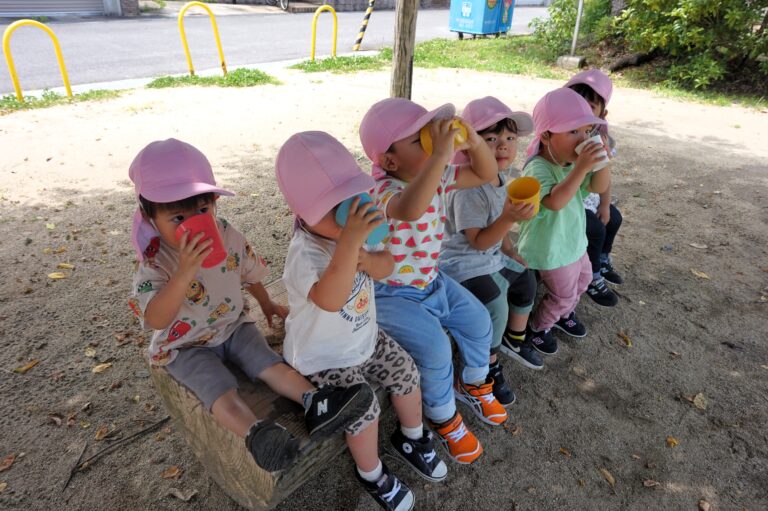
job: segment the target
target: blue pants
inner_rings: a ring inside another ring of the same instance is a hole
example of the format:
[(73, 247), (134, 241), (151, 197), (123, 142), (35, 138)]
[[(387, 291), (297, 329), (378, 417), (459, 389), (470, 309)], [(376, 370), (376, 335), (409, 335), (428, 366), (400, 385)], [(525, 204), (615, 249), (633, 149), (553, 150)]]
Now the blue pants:
[(457, 343), (462, 365), (462, 381), (467, 382), (483, 381), (487, 378), (492, 332), (492, 324), (487, 310), (469, 291), (440, 271), (437, 277), (423, 290), (409, 286), (391, 286), (376, 282), (375, 295), (378, 324), (402, 346), (414, 359), (421, 374), (422, 393), (426, 416), (433, 421), (440, 422), (451, 418), (456, 410), (453, 388), (453, 368), (451, 343), (443, 328), (448, 330)]

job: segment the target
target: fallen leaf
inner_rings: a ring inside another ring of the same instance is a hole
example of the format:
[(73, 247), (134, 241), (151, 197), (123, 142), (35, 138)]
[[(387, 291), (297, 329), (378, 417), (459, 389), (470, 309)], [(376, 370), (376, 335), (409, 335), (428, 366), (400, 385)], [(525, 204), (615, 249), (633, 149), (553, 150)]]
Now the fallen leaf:
[(94, 438), (96, 441), (100, 441), (104, 439), (108, 434), (109, 430), (107, 426), (101, 426), (97, 431)]
[(67, 247), (66, 246), (62, 246), (52, 250), (52, 253), (55, 254), (59, 254), (63, 253), (67, 251)]
[(110, 363), (105, 363), (99, 364), (95, 366), (91, 369), (94, 374), (102, 373), (103, 372), (112, 366), (112, 365), (111, 361)]
[(177, 466), (173, 466), (161, 472), (161, 478), (166, 479), (178, 479), (183, 474), (183, 470)]
[(109, 388), (110, 391), (113, 390), (120, 388), (122, 385), (122, 381), (118, 380), (113, 382), (112, 383)]
[(88, 401), (90, 402), (86, 402), (81, 408), (80, 411), (85, 412), (89, 415), (90, 415), (92, 407), (92, 402)]
[(94, 358), (96, 355), (96, 351), (95, 349), (91, 347), (87, 347), (86, 349), (85, 347), (84, 355), (89, 358)]
[(700, 499), (698, 503), (698, 507), (700, 511), (710, 511), (711, 507), (710, 503), (704, 499)]
[(63, 269), (74, 270), (75, 268), (75, 266), (69, 263), (59, 263), (57, 266), (58, 269)]
[(11, 467), (14, 462), (16, 458), (16, 454), (9, 454), (4, 458), (2, 462), (0, 462), (0, 472), (6, 471), (7, 470)]
[(604, 478), (612, 488), (615, 487), (615, 483), (616, 483), (615, 479), (611, 473), (606, 469), (604, 468), (600, 468), (599, 470)]
[(519, 425), (515, 425), (514, 428), (512, 428), (510, 432), (512, 436), (519, 436), (523, 431), (522, 427)]
[(660, 485), (661, 484), (657, 481), (650, 479), (648, 479), (643, 481), (643, 483), (644, 487), (649, 488), (655, 487)]
[(156, 442), (160, 442), (165, 440), (166, 439), (166, 435), (162, 432), (159, 432), (155, 434), (154, 439)]
[(55, 223), (46, 223), (46, 225), (45, 225), (47, 229), (51, 230), (55, 229), (56, 226)]
[(626, 346), (630, 348), (632, 347), (632, 342), (630, 338), (625, 332), (621, 331), (617, 333), (618, 337), (622, 339)]
[(140, 401), (141, 400), (140, 395), (136, 395), (132, 397), (131, 400), (133, 403), (138, 404)]
[(83, 429), (87, 429), (91, 427), (91, 423), (88, 421), (81, 420), (80, 423), (81, 428)]
[(672, 448), (678, 445), (679, 443), (679, 441), (673, 437), (671, 436), (667, 436), (666, 441), (668, 447)]
[(586, 481), (583, 479), (578, 479), (578, 481), (577, 481), (580, 487), (585, 487)]
[(710, 280), (710, 276), (704, 272), (693, 269), (689, 270), (696, 276), (700, 278)]
[(0, 493), (3, 493), (6, 488), (7, 488), (8, 484), (4, 482), (0, 483)]
[(171, 496), (175, 497), (185, 502), (187, 502), (193, 498), (197, 494), (197, 490), (192, 489), (185, 492), (175, 488), (172, 488), (168, 490), (167, 494)]
[(61, 426), (62, 422), (62, 417), (58, 414), (52, 414), (48, 416), (48, 418), (49, 422), (53, 423), (57, 426)]
[(761, 365), (762, 368), (768, 370), (768, 364), (764, 365)]
[(681, 356), (681, 354), (677, 352), (673, 351), (670, 351), (669, 353), (672, 358), (680, 358)]
[(33, 359), (23, 366), (13, 369), (13, 372), (19, 374), (24, 374), (34, 367), (39, 363), (39, 359)]
[(66, 279), (67, 275), (61, 272), (53, 272), (46, 275), (51, 279), (55, 280)]
[(646, 302), (645, 302), (641, 300), (639, 300), (639, 304), (642, 305), (646, 305)]
[(709, 247), (705, 244), (698, 243), (692, 242), (694, 243), (689, 243), (690, 246), (697, 249), (706, 249)]
[(696, 408), (700, 409), (701, 410), (706, 410), (708, 403), (707, 398), (701, 393), (697, 393), (694, 397), (692, 402)]
[(637, 460), (641, 459), (641, 456), (637, 454), (633, 454), (635, 453), (631, 454), (631, 458), (632, 458), (636, 460)]
[(559, 450), (559, 452), (565, 456), (566, 458), (570, 458), (572, 455), (570, 451), (566, 448), (562, 447)]
[(67, 417), (67, 424), (66, 422), (67, 427), (70, 427), (74, 425), (77, 416), (77, 412), (71, 412)]

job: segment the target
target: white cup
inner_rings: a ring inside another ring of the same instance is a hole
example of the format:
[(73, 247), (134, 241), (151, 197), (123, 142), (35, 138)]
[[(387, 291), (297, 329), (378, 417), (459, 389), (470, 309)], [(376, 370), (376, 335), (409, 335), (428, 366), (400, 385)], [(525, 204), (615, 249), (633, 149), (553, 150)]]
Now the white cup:
[(593, 172), (600, 170), (609, 165), (610, 161), (608, 158), (608, 155), (604, 147), (602, 138), (600, 134), (596, 134), (582, 142), (575, 148), (575, 153), (580, 154), (584, 147), (591, 142), (598, 143), (602, 148), (598, 155), (603, 160), (598, 161), (590, 171)]

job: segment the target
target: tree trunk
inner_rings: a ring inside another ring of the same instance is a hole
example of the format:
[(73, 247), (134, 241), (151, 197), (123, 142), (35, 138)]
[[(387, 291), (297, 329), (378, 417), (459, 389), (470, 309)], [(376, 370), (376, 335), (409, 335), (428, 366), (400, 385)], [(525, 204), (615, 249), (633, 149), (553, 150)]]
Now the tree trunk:
[(393, 63), (390, 96), (411, 99), (414, 49), (415, 45), (415, 35), (417, 16), (418, 0), (397, 0), (396, 7), (396, 22), (394, 38)]
[(611, 0), (611, 12), (612, 16), (618, 16), (626, 7), (626, 0)]

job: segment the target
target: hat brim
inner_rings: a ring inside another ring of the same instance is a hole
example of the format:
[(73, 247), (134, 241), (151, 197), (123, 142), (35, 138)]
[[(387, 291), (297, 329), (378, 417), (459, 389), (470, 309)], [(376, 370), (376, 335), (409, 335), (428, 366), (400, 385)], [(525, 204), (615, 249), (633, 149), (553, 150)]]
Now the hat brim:
[(584, 116), (564, 122), (550, 126), (547, 130), (556, 133), (566, 132), (587, 125), (606, 125), (607, 123), (605, 120), (593, 115), (584, 115)]
[(312, 208), (313, 210), (311, 214), (303, 215), (299, 215), (306, 224), (310, 226), (317, 225), (327, 213), (344, 200), (359, 194), (369, 192), (375, 185), (374, 179), (368, 174), (361, 172), (357, 172), (356, 175), (338, 186), (334, 186), (331, 190), (322, 196), (317, 198), (317, 207)]
[(205, 193), (214, 193), (227, 196), (234, 196), (235, 193), (208, 183), (193, 182), (189, 183), (175, 184), (166, 186), (154, 187), (150, 190), (145, 190), (140, 193), (147, 200), (158, 203), (168, 203), (177, 201)]
[(398, 141), (415, 134), (423, 127), (434, 119), (444, 119), (451, 118), (456, 114), (455, 106), (449, 102), (439, 107), (426, 113), (421, 116), (411, 124), (405, 127), (398, 132), (394, 134), (394, 142)]

